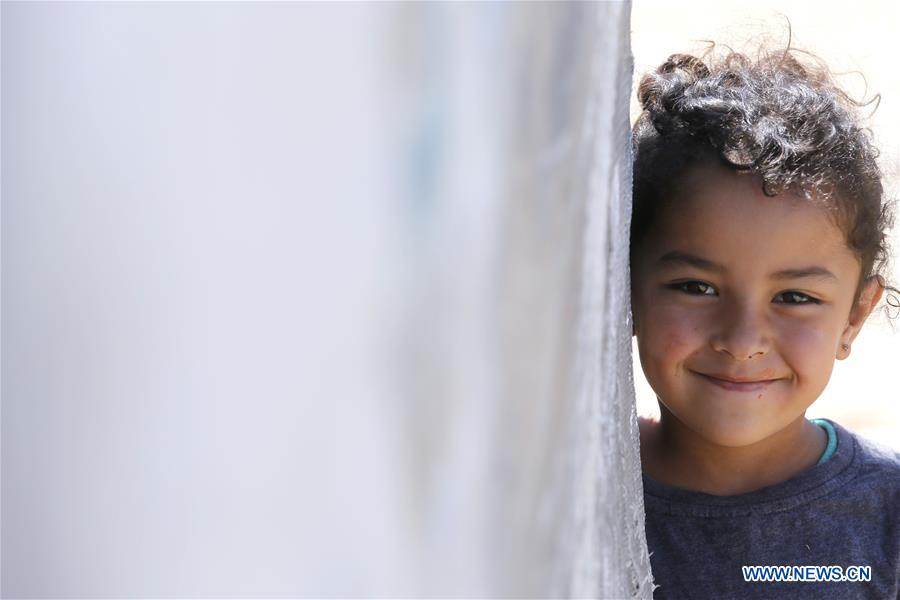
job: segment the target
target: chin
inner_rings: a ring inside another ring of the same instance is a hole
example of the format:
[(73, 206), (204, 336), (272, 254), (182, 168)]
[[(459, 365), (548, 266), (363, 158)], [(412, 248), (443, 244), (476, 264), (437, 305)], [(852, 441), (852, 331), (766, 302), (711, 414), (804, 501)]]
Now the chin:
[(758, 426), (737, 425), (725, 424), (705, 424), (704, 426), (696, 428), (692, 427), (696, 433), (711, 443), (724, 447), (742, 447), (754, 444), (770, 436), (772, 432), (765, 430)]
[(730, 436), (721, 435), (709, 440), (719, 446), (736, 448), (749, 446), (762, 440), (768, 436), (748, 434), (744, 435), (735, 434)]

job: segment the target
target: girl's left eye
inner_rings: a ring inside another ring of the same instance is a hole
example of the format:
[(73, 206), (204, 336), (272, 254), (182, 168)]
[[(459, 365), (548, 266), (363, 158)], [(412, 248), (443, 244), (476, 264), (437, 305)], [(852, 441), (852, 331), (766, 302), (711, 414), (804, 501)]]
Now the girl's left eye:
[(818, 304), (820, 301), (804, 293), (793, 291), (787, 291), (776, 295), (776, 298), (782, 297), (786, 299), (781, 303), (790, 304)]

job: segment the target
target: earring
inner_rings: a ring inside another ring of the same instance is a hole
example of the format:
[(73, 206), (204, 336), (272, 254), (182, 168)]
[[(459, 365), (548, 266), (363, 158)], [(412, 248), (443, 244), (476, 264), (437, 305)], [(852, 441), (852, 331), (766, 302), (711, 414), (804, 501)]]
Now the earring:
[(844, 351), (848, 351), (850, 349), (850, 345), (842, 342), (841, 347)]

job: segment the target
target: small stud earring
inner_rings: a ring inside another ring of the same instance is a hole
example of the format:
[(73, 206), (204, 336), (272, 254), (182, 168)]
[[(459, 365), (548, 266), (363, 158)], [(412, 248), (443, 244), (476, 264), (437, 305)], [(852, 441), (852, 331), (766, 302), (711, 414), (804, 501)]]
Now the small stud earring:
[(844, 351), (846, 351), (850, 349), (850, 345), (842, 342), (841, 347)]

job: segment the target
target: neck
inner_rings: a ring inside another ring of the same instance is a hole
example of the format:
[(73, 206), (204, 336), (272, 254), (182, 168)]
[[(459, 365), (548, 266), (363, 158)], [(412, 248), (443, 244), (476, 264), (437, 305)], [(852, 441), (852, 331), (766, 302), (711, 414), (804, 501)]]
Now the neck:
[(689, 429), (661, 405), (661, 419), (659, 423), (645, 421), (641, 422), (641, 445), (642, 465), (645, 472), (658, 481), (681, 488), (723, 496), (742, 494), (782, 482), (815, 465), (824, 451), (827, 443), (827, 435), (821, 428), (810, 422), (802, 415), (783, 429), (762, 440), (749, 445), (737, 447), (722, 446), (705, 439)]

